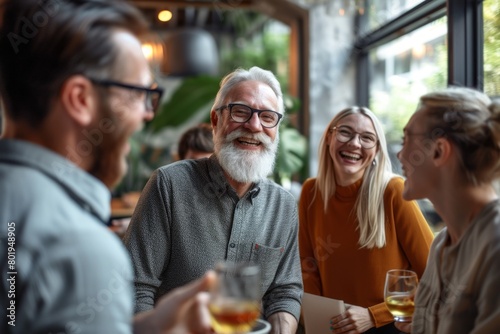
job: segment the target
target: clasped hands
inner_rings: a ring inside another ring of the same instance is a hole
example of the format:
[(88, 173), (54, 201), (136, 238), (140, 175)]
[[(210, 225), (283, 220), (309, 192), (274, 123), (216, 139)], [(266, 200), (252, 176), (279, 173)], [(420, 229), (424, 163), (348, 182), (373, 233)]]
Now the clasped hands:
[[(368, 309), (362, 307), (346, 304), (347, 310), (343, 313), (335, 317), (330, 320), (330, 328), (333, 333), (360, 334), (374, 327), (375, 324)], [(400, 323), (396, 322), (395, 327), (402, 332), (407, 333), (411, 333), (411, 323)]]
[(376, 326), (368, 309), (359, 306), (351, 305), (346, 304), (346, 311), (338, 316), (333, 317), (330, 321), (330, 328), (332, 331), (332, 333), (338, 333), (355, 334), (362, 333)]

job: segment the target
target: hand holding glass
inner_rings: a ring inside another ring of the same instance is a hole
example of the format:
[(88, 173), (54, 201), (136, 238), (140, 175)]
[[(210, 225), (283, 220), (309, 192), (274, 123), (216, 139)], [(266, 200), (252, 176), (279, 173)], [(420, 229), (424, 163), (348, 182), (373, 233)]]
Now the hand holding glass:
[(255, 324), (260, 315), (260, 271), (257, 265), (245, 263), (219, 263), (215, 269), (216, 275), (216, 281), (210, 292), (211, 295), (209, 304), (209, 308), (212, 318), (212, 326), (216, 333), (221, 334), (237, 334), (249, 332)]
[(386, 276), (384, 296), (386, 305), (394, 317), (395, 321), (400, 322), (411, 322), (414, 310), (414, 299), (418, 284), (418, 278), (415, 272), (408, 270), (404, 270), (394, 269), (387, 272)]

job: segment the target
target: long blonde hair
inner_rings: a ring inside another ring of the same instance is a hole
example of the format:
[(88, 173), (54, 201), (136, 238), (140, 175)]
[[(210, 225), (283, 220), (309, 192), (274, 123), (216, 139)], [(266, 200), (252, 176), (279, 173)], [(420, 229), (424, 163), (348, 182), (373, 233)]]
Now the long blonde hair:
[(360, 233), (360, 237), (358, 242), (361, 248), (380, 248), (385, 246), (386, 240), (385, 233), (384, 192), (389, 181), (396, 175), (392, 173), (391, 163), (388, 153), (385, 136), (382, 126), (376, 116), (368, 108), (354, 106), (345, 109), (336, 114), (324, 132), (321, 139), (319, 147), (319, 165), (314, 192), (314, 198), (319, 190), (324, 202), (324, 210), (327, 211), (329, 201), (331, 197), (335, 195), (336, 187), (334, 164), (329, 152), (329, 138), (333, 131), (333, 127), (337, 125), (341, 119), (352, 114), (361, 114), (371, 119), (378, 139), (377, 148), (377, 152), (375, 156), (374, 163), (369, 165), (365, 171), (359, 193), (355, 205), (355, 209), (358, 222), (358, 228)]

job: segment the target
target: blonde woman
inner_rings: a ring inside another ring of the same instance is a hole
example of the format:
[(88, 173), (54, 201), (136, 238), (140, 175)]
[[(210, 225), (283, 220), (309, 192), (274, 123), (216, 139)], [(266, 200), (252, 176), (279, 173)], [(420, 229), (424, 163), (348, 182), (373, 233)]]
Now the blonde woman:
[(299, 242), (304, 288), (305, 292), (336, 299), (344, 300), (348, 307), (345, 313), (332, 318), (330, 324), (325, 324), (335, 333), (398, 333), (393, 324), (393, 317), (385, 306), (383, 296), (385, 275), (388, 270), (397, 268), (414, 270), (420, 276), (424, 270), (433, 235), (416, 202), (405, 201), (402, 197), (403, 179), (392, 173), (383, 129), (375, 115), (368, 108), (352, 107), (340, 111), (329, 124), (322, 137), (319, 152), (319, 166), (317, 177), (306, 180), (303, 186), (299, 208), (299, 219), (300, 223)]

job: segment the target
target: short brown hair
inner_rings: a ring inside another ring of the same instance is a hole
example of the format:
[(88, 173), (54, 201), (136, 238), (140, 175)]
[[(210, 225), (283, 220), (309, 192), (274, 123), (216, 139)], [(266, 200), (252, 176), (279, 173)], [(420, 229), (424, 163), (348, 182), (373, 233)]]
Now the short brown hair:
[(178, 146), (178, 155), (181, 160), (185, 159), (187, 152), (190, 150), (207, 153), (214, 153), (213, 135), (212, 128), (209, 124), (203, 123), (198, 125), (187, 130), (181, 137)]
[(112, 40), (112, 32), (116, 29), (124, 29), (139, 37), (143, 33), (147, 31), (147, 24), (140, 12), (126, 1), (114, 0), (7, 0), (4, 4), (3, 24), (0, 30), (0, 92), (3, 98), (6, 113), (14, 120), (26, 120), (33, 126), (40, 124), (48, 113), (52, 100), (57, 96), (62, 85), (72, 75), (80, 74), (99, 79), (113, 79), (113, 74), (118, 72), (116, 68), (118, 52)]

